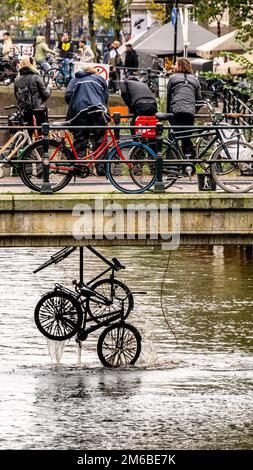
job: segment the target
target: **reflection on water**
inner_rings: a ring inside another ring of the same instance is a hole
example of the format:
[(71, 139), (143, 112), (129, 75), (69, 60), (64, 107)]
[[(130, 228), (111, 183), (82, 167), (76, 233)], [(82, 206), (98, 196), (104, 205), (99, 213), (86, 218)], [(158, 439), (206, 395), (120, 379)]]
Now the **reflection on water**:
[[(37, 331), (33, 319), (34, 308), (41, 295), (52, 288), (56, 281), (71, 287), (71, 280), (78, 278), (78, 251), (63, 262), (34, 275), (31, 271), (53, 254), (56, 249), (1, 249), (1, 293), (0, 322), (1, 394), (0, 398), (1, 414), (0, 426), (1, 448), (109, 449), (113, 448), (158, 449), (230, 449), (252, 449), (253, 426), (250, 418), (253, 412), (252, 391), (253, 386), (252, 373), (253, 366), (252, 355), (252, 286), (253, 274), (251, 253), (232, 247), (207, 247), (183, 248), (172, 253), (167, 272), (164, 274), (168, 253), (149, 247), (144, 249), (102, 248), (102, 252), (110, 257), (117, 256), (127, 267), (118, 277), (134, 290), (147, 291), (147, 295), (135, 297), (135, 309), (128, 319), (141, 331), (143, 339), (142, 355), (135, 367), (122, 370), (106, 370), (100, 364), (96, 354), (97, 332), (91, 335), (83, 344), (81, 365), (78, 365), (78, 349), (74, 339), (66, 343), (60, 367), (51, 364), (46, 339)], [(85, 276), (88, 280), (103, 268), (103, 264), (87, 251), (85, 255)], [(176, 338), (166, 324), (161, 307), (161, 289), (163, 309)]]

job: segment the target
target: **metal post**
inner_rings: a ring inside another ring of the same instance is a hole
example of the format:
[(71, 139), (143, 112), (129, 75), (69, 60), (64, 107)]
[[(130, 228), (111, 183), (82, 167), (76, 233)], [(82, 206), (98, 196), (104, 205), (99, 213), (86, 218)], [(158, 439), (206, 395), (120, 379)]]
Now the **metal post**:
[(178, 18), (178, 0), (176, 0), (175, 9), (176, 7), (176, 18), (174, 28), (174, 48), (173, 61), (173, 65), (177, 64), (176, 63), (177, 49), (177, 36)]
[(42, 125), (43, 145), (43, 157), (42, 161), (43, 167), (43, 180), (40, 193), (43, 194), (52, 194), (52, 189), (51, 184), (49, 180), (49, 155), (48, 157), (49, 141), (48, 137), (49, 135), (49, 124), (47, 123), (43, 123)]
[(164, 182), (163, 181), (163, 157), (162, 152), (163, 138), (162, 133), (163, 135), (163, 125), (162, 123), (158, 123), (157, 125), (156, 123), (156, 143), (157, 159), (156, 168), (157, 174), (157, 178), (154, 187), (154, 192), (165, 192)]
[(80, 247), (80, 271), (79, 275), (80, 279), (80, 283), (84, 284), (83, 283), (83, 269), (84, 265), (83, 258), (83, 251), (84, 253), (83, 247)]
[[(115, 112), (114, 114), (113, 112), (113, 118), (115, 126), (116, 126), (120, 125), (121, 117), (120, 113), (119, 112)], [(114, 132), (116, 139), (119, 140), (120, 136), (120, 129), (115, 129)]]

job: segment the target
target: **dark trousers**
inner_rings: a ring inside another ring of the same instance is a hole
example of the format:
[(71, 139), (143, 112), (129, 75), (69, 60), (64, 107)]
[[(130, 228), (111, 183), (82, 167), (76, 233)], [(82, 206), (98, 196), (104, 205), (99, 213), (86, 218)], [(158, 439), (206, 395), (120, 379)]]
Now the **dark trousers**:
[[(175, 116), (170, 120), (170, 124), (179, 126), (182, 125), (188, 125), (192, 126), (194, 123), (194, 118), (195, 117), (190, 114), (184, 113), (178, 113), (173, 115)], [(181, 139), (182, 145), (182, 150), (184, 154), (190, 154), (191, 156), (195, 156), (196, 154), (194, 147), (190, 138), (189, 137), (185, 137)], [(176, 133), (176, 137), (181, 134), (182, 136), (187, 135), (186, 131), (188, 130), (185, 128), (180, 129), (180, 128), (174, 130), (177, 134)], [(188, 134), (192, 133), (189, 129)]]
[[(87, 146), (90, 140), (93, 146), (93, 152), (101, 145), (103, 139), (104, 133), (104, 129), (88, 129), (77, 129), (73, 130), (74, 138), (74, 146), (79, 157), (79, 158), (83, 158), (86, 152)], [(102, 115), (98, 113), (93, 113), (95, 114), (90, 114), (86, 116), (81, 117), (73, 121), (73, 125), (88, 126), (105, 126), (105, 121)]]
[[(35, 126), (33, 125), (41, 126), (42, 124), (43, 123), (48, 122), (48, 114), (47, 109), (44, 109), (40, 110), (36, 110), (24, 112), (24, 122), (28, 124), (30, 126)], [(32, 137), (34, 130), (28, 130), (30, 137)], [(41, 135), (41, 130), (38, 130), (38, 134)]]
[[(74, 137), (74, 141), (73, 143), (79, 158), (83, 158), (85, 156), (87, 147), (89, 140), (92, 144), (92, 152), (98, 149), (102, 142), (105, 133), (104, 129), (77, 129), (73, 131)], [(80, 118), (74, 121), (73, 120), (73, 125), (88, 126), (105, 126), (105, 121), (101, 113), (94, 113), (86, 116), (80, 116)], [(104, 164), (98, 162), (96, 165), (97, 172), (104, 173)], [(100, 159), (104, 156), (102, 155), (98, 158)]]

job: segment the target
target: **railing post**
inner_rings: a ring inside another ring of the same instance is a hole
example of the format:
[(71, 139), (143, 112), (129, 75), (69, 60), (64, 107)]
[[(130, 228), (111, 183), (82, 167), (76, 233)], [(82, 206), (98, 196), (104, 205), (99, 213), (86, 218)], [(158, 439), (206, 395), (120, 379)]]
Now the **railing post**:
[(163, 157), (162, 153), (163, 137), (163, 124), (161, 123), (157, 123), (156, 126), (156, 147), (157, 155), (156, 166), (157, 178), (154, 187), (154, 192), (165, 192), (165, 189), (163, 179)]
[[(120, 113), (119, 112), (115, 112), (114, 114), (113, 112), (113, 118), (115, 126), (119, 126), (120, 125), (121, 117)], [(120, 129), (115, 129), (114, 132), (116, 139), (119, 140), (120, 136)]]
[(42, 130), (43, 140), (42, 138), (43, 146), (43, 157), (42, 161), (43, 167), (43, 180), (40, 193), (43, 194), (52, 194), (52, 189), (51, 184), (49, 180), (49, 158), (48, 154), (49, 144), (49, 124), (47, 123), (43, 123), (42, 126)]

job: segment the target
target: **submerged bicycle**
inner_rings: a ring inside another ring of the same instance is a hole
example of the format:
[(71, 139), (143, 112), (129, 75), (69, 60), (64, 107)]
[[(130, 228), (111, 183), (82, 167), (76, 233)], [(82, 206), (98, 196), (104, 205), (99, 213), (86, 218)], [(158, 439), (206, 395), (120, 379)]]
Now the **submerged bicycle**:
[[(126, 285), (115, 279), (115, 272), (125, 268), (116, 257), (109, 261), (90, 245), (88, 249), (108, 265), (107, 269), (85, 284), (83, 280), (83, 248), (80, 248), (80, 281), (73, 280), (74, 290), (69, 289), (59, 284), (55, 284), (54, 290), (44, 294), (35, 307), (34, 315), (36, 326), (43, 335), (49, 339), (59, 341), (67, 340), (75, 336), (78, 342), (86, 340), (89, 334), (101, 328), (106, 327), (99, 337), (97, 345), (97, 354), (102, 364), (107, 367), (116, 367), (135, 364), (141, 352), (141, 336), (138, 330), (132, 325), (125, 322), (134, 306), (133, 295)], [(35, 273), (54, 263), (56, 264), (71, 254), (77, 248), (69, 247), (61, 250), (53, 256), (49, 260), (34, 271)], [(111, 270), (110, 279), (98, 279)], [(91, 326), (87, 325), (92, 322)]]

